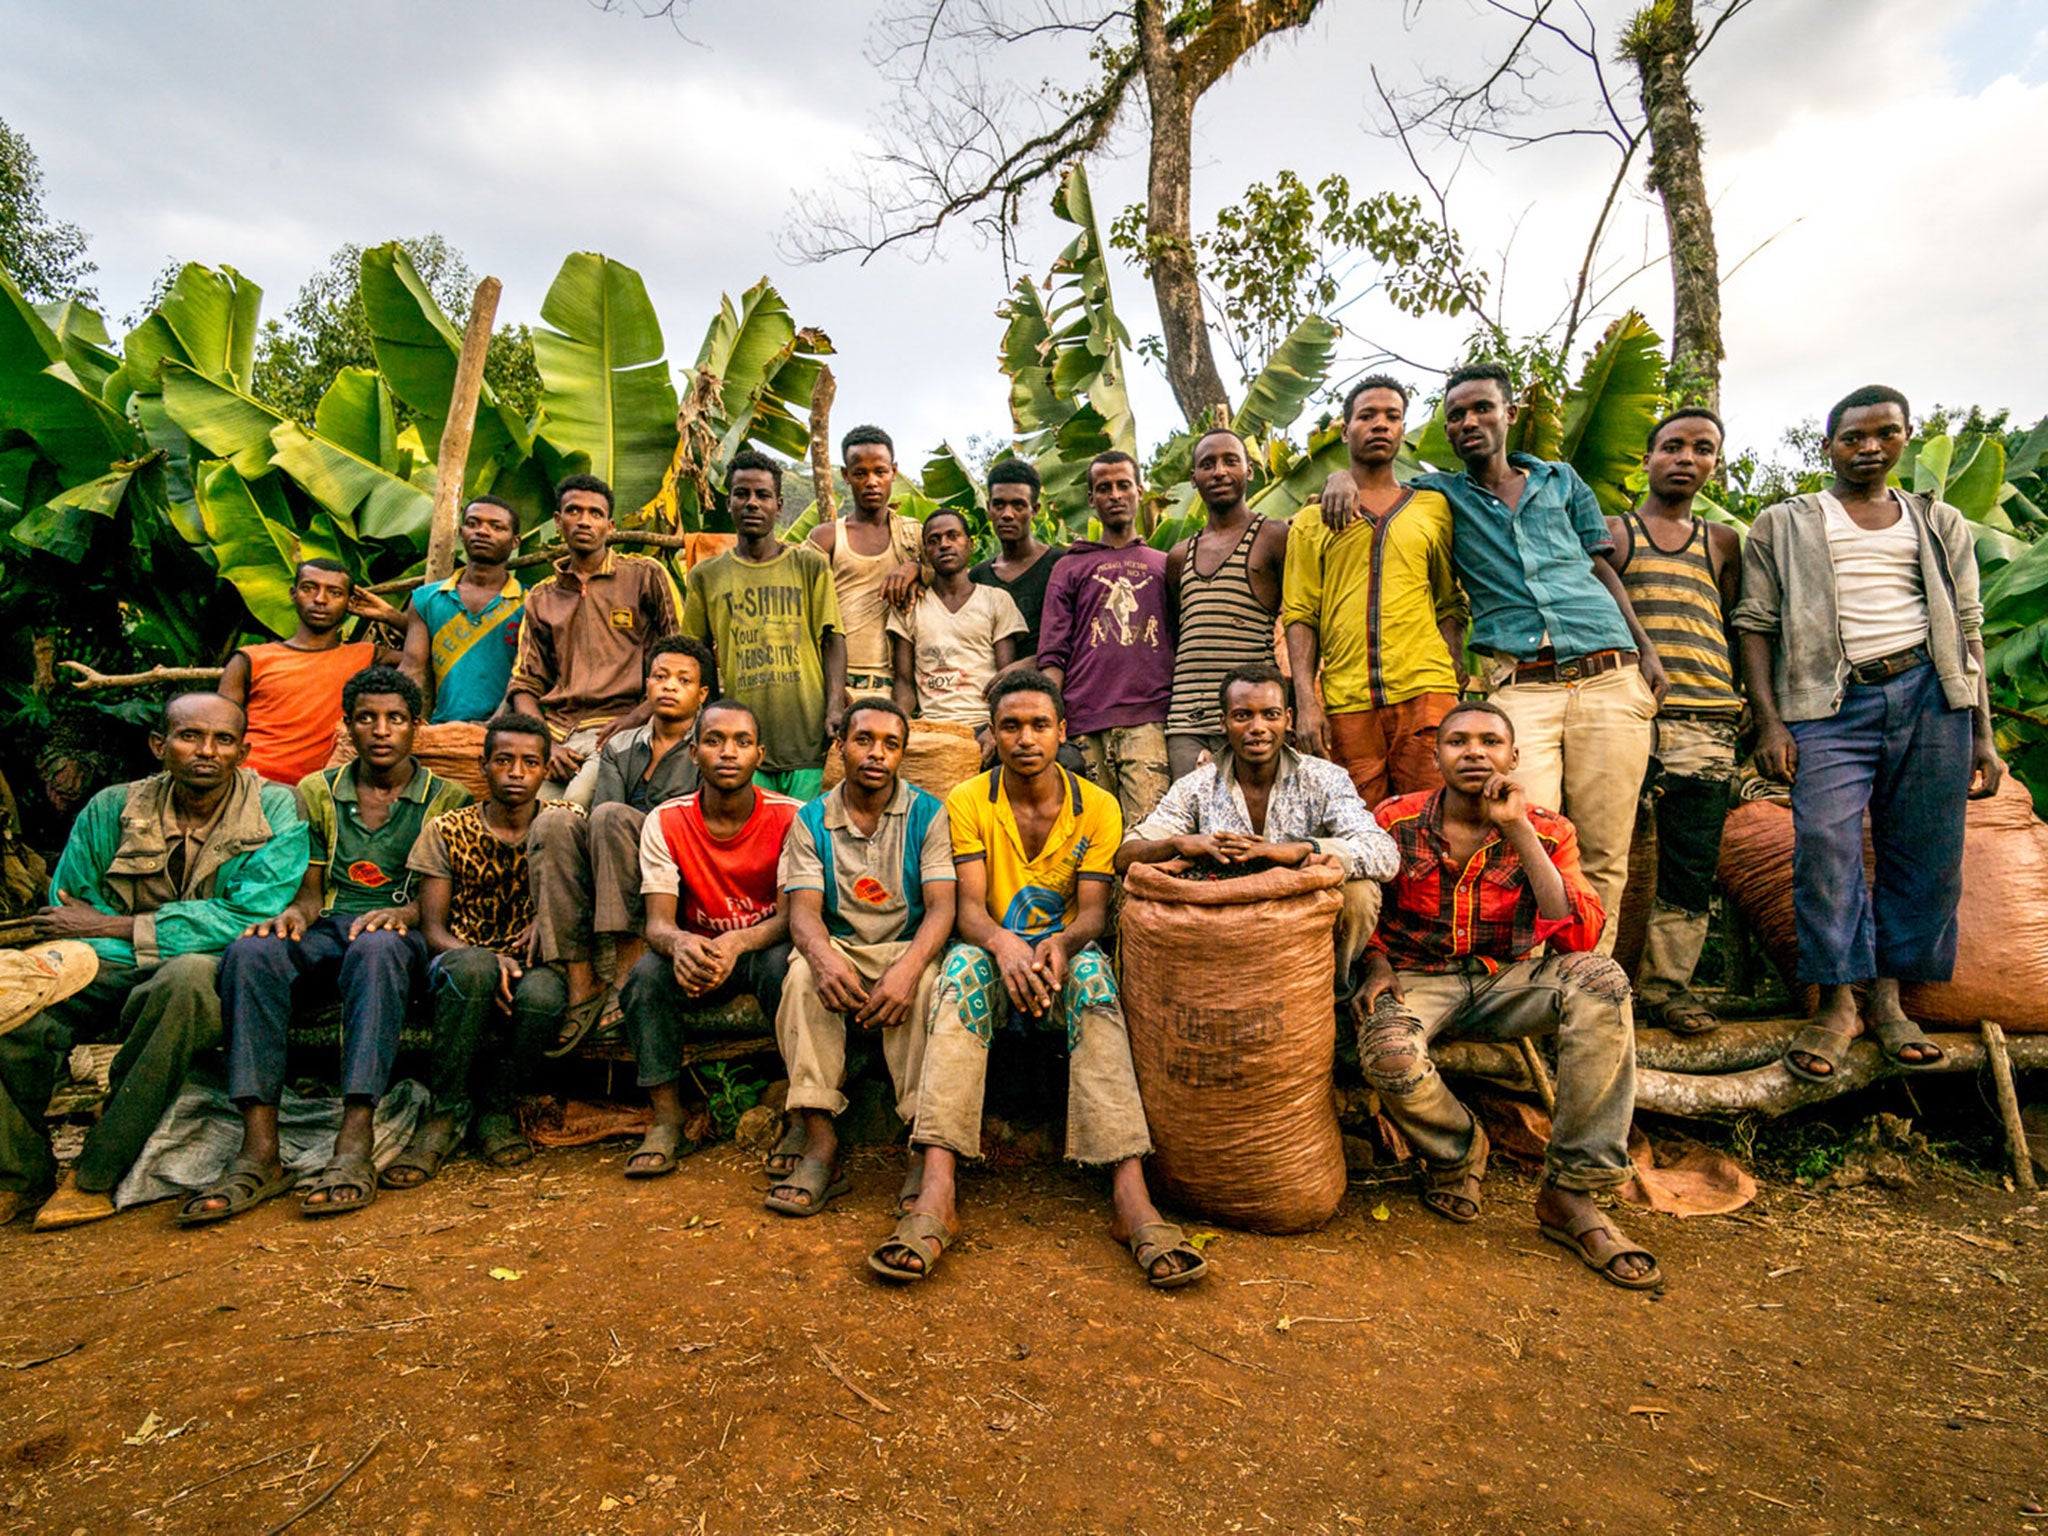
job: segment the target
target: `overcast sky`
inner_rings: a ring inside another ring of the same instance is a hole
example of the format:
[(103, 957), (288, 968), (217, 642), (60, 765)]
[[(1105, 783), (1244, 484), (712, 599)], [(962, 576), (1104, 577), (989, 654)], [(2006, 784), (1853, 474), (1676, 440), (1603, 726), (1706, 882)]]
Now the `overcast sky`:
[[(888, 96), (864, 50), (874, 6), (862, 0), (698, 0), (685, 28), (597, 10), (588, 0), (184, 0), (9, 0), (0, 69), (0, 113), (42, 157), (49, 211), (86, 227), (109, 315), (132, 311), (167, 258), (233, 265), (262, 284), (273, 316), (335, 247), (437, 230), (506, 285), (500, 318), (531, 321), (564, 254), (596, 249), (644, 273), (676, 364), (691, 362), (718, 299), (766, 274), (839, 348), (837, 425), (881, 421), (912, 463), (942, 439), (1007, 430), (1006, 388), (995, 361), (1005, 283), (999, 254), (962, 229), (923, 263), (895, 255), (807, 267), (780, 254), (794, 199), (846, 177)], [(1866, 381), (1895, 383), (1919, 403), (2007, 405), (2028, 422), (2047, 412), (2048, 0), (1759, 0), (1727, 29), (1696, 74), (1724, 275), (1727, 409), (1735, 444), (1771, 450), (1784, 428)], [(1399, 149), (1375, 133), (1367, 65), (1393, 81), (1475, 73), (1507, 44), (1509, 29), (1475, 0), (1331, 0), (1313, 26), (1267, 47), (1204, 100), (1194, 156), (1197, 228), (1248, 183), (1289, 167), (1311, 182), (1337, 169), (1358, 189), (1421, 190)], [(1540, 329), (1562, 306), (1613, 161), (1590, 140), (1473, 159), (1454, 181), (1452, 211), (1478, 264), (1506, 278), (1510, 322)], [(1463, 321), (1407, 321), (1370, 294), (1343, 311), (1354, 331), (1418, 360), (1449, 361), (1465, 337)], [(1621, 274), (1661, 247), (1661, 213), (1636, 182), (1606, 255)], [(1091, 170), (1102, 216), (1143, 195), (1142, 133), (1126, 131), (1121, 156)], [(1165, 381), (1134, 359), (1134, 405), (1148, 445), (1178, 425)], [(1134, 270), (1117, 268), (1114, 297), (1134, 336), (1157, 329), (1148, 287)], [(1632, 281), (1608, 310), (1634, 303), (1668, 329), (1669, 279), (1660, 267)], [(1019, 233), (1025, 265), (1041, 274), (1067, 236), (1044, 212)], [(1583, 75), (1560, 74), (1542, 87), (1564, 114), (1587, 94)], [(1635, 1), (1586, 0), (1607, 35)]]

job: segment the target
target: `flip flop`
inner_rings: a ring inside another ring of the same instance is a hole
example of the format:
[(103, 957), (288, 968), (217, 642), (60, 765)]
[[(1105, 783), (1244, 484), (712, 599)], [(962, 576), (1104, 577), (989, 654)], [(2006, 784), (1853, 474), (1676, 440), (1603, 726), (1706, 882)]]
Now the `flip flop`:
[(511, 1115), (499, 1113), (482, 1117), (478, 1126), (478, 1139), (483, 1158), (495, 1168), (507, 1169), (524, 1165), (534, 1157), (536, 1150), (532, 1142), (524, 1135)]
[[(768, 1176), (780, 1179), (792, 1172), (801, 1158), (808, 1141), (807, 1131), (801, 1121), (792, 1115), (775, 1147), (764, 1157), (763, 1170)], [(778, 1159), (788, 1159), (779, 1165)]]
[[(899, 1219), (891, 1236), (873, 1250), (866, 1261), (870, 1270), (884, 1279), (900, 1283), (915, 1283), (929, 1278), (946, 1248), (956, 1239), (941, 1219), (924, 1212), (908, 1212)], [(918, 1258), (924, 1266), (921, 1270), (910, 1270), (884, 1263), (882, 1256), (892, 1250), (901, 1250)]]
[(569, 1006), (565, 1011), (562, 1030), (555, 1044), (542, 1053), (546, 1059), (558, 1059), (574, 1051), (597, 1025), (605, 1010), (609, 994), (601, 991), (578, 1003)]
[[(459, 1122), (448, 1122), (437, 1126), (432, 1116), (418, 1126), (403, 1151), (384, 1168), (379, 1176), (379, 1183), (385, 1189), (402, 1190), (420, 1187), (434, 1178), (443, 1162), (460, 1144), (463, 1128)], [(409, 1172), (417, 1173), (419, 1178), (408, 1180), (397, 1176)]]
[(1656, 1016), (1659, 1024), (1674, 1035), (1691, 1037), (1709, 1033), (1720, 1028), (1724, 1020), (1697, 999), (1684, 994), (1670, 999), (1657, 1007)]
[[(1602, 1211), (1596, 1209), (1581, 1216), (1568, 1228), (1539, 1222), (1539, 1231), (1543, 1237), (1576, 1253), (1584, 1264), (1610, 1283), (1624, 1289), (1637, 1291), (1652, 1290), (1663, 1283), (1663, 1276), (1652, 1254), (1625, 1237)], [(1628, 1277), (1617, 1274), (1612, 1267), (1616, 1260), (1630, 1255), (1651, 1259), (1651, 1268), (1644, 1276)], [(1596, 1239), (1604, 1244), (1605, 1253), (1595, 1254), (1592, 1245)]]
[[(671, 1173), (678, 1167), (681, 1158), (696, 1150), (696, 1142), (686, 1137), (682, 1125), (653, 1125), (628, 1158), (623, 1174), (628, 1179), (651, 1179)], [(636, 1160), (645, 1157), (658, 1160), (635, 1166)]]
[[(1795, 1077), (1810, 1082), (1824, 1084), (1833, 1082), (1840, 1074), (1848, 1052), (1858, 1036), (1844, 1034), (1810, 1022), (1797, 1033), (1781, 1059), (1786, 1070)], [(1794, 1059), (1798, 1056), (1809, 1056), (1825, 1063), (1830, 1069), (1826, 1072), (1815, 1072)]]
[[(1127, 1241), (1127, 1246), (1151, 1287), (1159, 1289), (1173, 1289), (1193, 1283), (1206, 1275), (1208, 1264), (1187, 1240), (1181, 1227), (1169, 1222), (1160, 1221), (1143, 1224), (1135, 1230)], [(1151, 1266), (1161, 1258), (1170, 1255), (1185, 1255), (1196, 1260), (1192, 1266), (1162, 1275), (1153, 1275)]]
[[(1927, 1036), (1920, 1026), (1911, 1019), (1902, 1016), (1871, 1021), (1870, 1026), (1880, 1050), (1889, 1062), (1906, 1071), (1921, 1071), (1938, 1066), (1946, 1057), (1946, 1051)], [(1900, 1054), (1904, 1049), (1915, 1045), (1932, 1049), (1935, 1054), (1915, 1060), (1908, 1060)]]
[[(364, 1209), (375, 1202), (378, 1185), (377, 1173), (368, 1156), (360, 1154), (334, 1158), (300, 1193), (299, 1207), (302, 1215), (311, 1218), (321, 1218), (351, 1213)], [(332, 1198), (335, 1192), (350, 1191), (356, 1198), (340, 1201)], [(330, 1198), (309, 1204), (308, 1195), (325, 1192)]]
[[(225, 1221), (294, 1188), (298, 1177), (287, 1169), (274, 1179), (269, 1176), (260, 1162), (238, 1156), (214, 1182), (182, 1203), (173, 1220), (181, 1228), (196, 1227)], [(210, 1199), (224, 1199), (226, 1204), (205, 1209), (200, 1203)]]
[[(806, 1156), (800, 1159), (796, 1167), (764, 1199), (764, 1207), (777, 1213), (800, 1218), (811, 1217), (822, 1213), (834, 1200), (851, 1190), (851, 1181), (841, 1176), (836, 1167), (819, 1158)], [(778, 1191), (786, 1189), (801, 1191), (811, 1196), (806, 1204), (781, 1196)]]
[[(1482, 1203), (1482, 1180), (1488, 1164), (1490, 1145), (1483, 1128), (1474, 1120), (1473, 1140), (1464, 1161), (1449, 1169), (1433, 1169), (1424, 1165), (1421, 1203), (1434, 1213), (1457, 1224), (1471, 1224), (1478, 1220)], [(1455, 1202), (1470, 1204), (1471, 1211), (1462, 1211)]]

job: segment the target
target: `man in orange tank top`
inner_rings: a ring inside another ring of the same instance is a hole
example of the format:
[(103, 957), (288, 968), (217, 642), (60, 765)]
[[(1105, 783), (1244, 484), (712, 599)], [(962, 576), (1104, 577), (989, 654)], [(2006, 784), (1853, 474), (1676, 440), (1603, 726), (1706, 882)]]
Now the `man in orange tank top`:
[(309, 774), (325, 766), (332, 752), (344, 685), (355, 673), (377, 662), (396, 663), (398, 652), (380, 649), (373, 641), (344, 642), (342, 633), (355, 583), (341, 562), (323, 557), (303, 560), (294, 572), (291, 598), (298, 617), (297, 629), (287, 640), (239, 648), (227, 661), (218, 692), (246, 710), (248, 751), (243, 765), (269, 781), (292, 789)]

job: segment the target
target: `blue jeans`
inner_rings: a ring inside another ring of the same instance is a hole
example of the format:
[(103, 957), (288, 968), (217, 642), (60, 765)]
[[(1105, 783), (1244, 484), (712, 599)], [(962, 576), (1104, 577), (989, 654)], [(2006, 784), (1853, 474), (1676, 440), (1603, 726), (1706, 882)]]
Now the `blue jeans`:
[[(1878, 684), (1849, 684), (1835, 716), (1788, 725), (1799, 752), (1792, 801), (1794, 820), (1794, 900), (1801, 980), (1818, 985), (1857, 984), (1881, 977), (1907, 982), (1950, 980), (1955, 960), (1967, 796), (1972, 773), (1973, 711), (1949, 708), (1934, 666), (1922, 665)], [(1865, 875), (1861, 834), (1867, 808), (1875, 857), (1874, 892)]]
[(296, 992), (299, 998), (330, 994), (337, 986), (342, 1005), (341, 1088), (344, 1097), (379, 1099), (388, 1087), (406, 1010), (427, 962), (426, 944), (418, 932), (369, 931), (352, 942), (347, 935), (353, 916), (328, 915), (311, 924), (301, 940), (248, 936), (233, 941), (220, 962), (219, 983), (228, 1058), (230, 1094), (236, 1101), (275, 1105), (285, 1080), (287, 1040)]
[(512, 988), (513, 1004), (509, 1013), (499, 1000), (500, 966), (495, 952), (477, 945), (439, 953), (427, 968), (434, 1007), (430, 1078), (434, 1113), (479, 1119), (512, 1112), (515, 1095), (532, 1080), (557, 1033), (567, 1004), (567, 986), (561, 972), (549, 966), (529, 966)]

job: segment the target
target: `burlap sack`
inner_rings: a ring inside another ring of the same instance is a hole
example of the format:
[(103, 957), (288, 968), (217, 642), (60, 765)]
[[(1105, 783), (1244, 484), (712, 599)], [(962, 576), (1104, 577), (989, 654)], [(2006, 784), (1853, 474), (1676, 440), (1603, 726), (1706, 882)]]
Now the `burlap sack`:
[[(914, 720), (911, 724), (899, 776), (943, 800), (953, 787), (982, 771), (981, 750), (973, 729), (963, 724)], [(843, 757), (838, 743), (829, 748), (823, 768), (823, 788), (828, 790), (845, 778)]]
[[(440, 725), (424, 724), (416, 729), (413, 754), (435, 774), (463, 786), (479, 801), (487, 796), (487, 787), (481, 763), (485, 730), (483, 723), (454, 722)], [(334, 766), (351, 761), (356, 754), (345, 724), (337, 727), (335, 743), (326, 766)]]
[(1315, 1229), (1334, 1215), (1347, 1183), (1342, 1141), (1330, 1094), (1335, 1043), (1333, 928), (1341, 900), (1342, 868), (1333, 860), (1317, 860), (1300, 869), (1273, 868), (1231, 880), (1203, 881), (1179, 878), (1180, 865), (1134, 866), (1127, 876), (1120, 924), (1121, 990), (1137, 1075), (1155, 1149), (1147, 1174), (1156, 1192), (1203, 1218), (1259, 1232), (1288, 1233)]
[[(2048, 1032), (2048, 827), (2035, 816), (2027, 790), (2008, 773), (1995, 796), (1968, 804), (1957, 961), (1951, 982), (1910, 984), (1902, 990), (1906, 1011), (1924, 1024), (1974, 1029), (1980, 1019), (1990, 1018), (2012, 1033)], [(1811, 1005), (1812, 989), (1799, 985), (1792, 887), (1793, 827), (1789, 808), (1753, 801), (1731, 811), (1723, 841), (1720, 866), (1721, 883), (1743, 911), (1795, 997)]]

